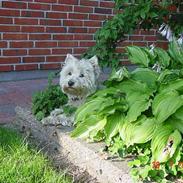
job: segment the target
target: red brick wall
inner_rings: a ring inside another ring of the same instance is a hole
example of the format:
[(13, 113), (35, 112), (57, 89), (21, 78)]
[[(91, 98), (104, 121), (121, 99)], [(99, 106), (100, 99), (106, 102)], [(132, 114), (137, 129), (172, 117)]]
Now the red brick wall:
[[(87, 48), (95, 44), (94, 39), (93, 41), (95, 31), (102, 26), (102, 22), (107, 19), (110, 18), (113, 13), (113, 2), (106, 1), (76, 0), (19, 0), (15, 1), (11, 0), (6, 1), (2, 0), (0, 8), (0, 72), (5, 71), (19, 71), (26, 70), (49, 69), (56, 69), (60, 68), (67, 53), (71, 53), (77, 56), (85, 52)], [(157, 40), (156, 39), (156, 30), (149, 31), (151, 32), (137, 31), (132, 36), (128, 36), (128, 40), (123, 43), (122, 47), (130, 44), (135, 45), (146, 46)], [(118, 51), (124, 51), (124, 48), (118, 48)]]

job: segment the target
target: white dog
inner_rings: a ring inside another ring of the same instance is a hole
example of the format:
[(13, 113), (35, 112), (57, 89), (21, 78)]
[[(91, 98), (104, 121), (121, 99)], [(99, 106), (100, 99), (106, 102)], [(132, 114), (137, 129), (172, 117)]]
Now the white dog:
[[(89, 59), (82, 59), (80, 60), (70, 54), (67, 54), (67, 56), (65, 60), (65, 64), (62, 69), (60, 73), (60, 85), (63, 92), (67, 95), (69, 100), (67, 105), (78, 107), (86, 100), (87, 96), (88, 96), (95, 92), (97, 88), (97, 83), (100, 73), (100, 69), (98, 63), (98, 58), (95, 56)], [(49, 116), (41, 121), (45, 124), (60, 124), (64, 126), (70, 126), (73, 124), (74, 120), (74, 116), (67, 117), (63, 112), (63, 111), (62, 107), (51, 112), (50, 116)]]

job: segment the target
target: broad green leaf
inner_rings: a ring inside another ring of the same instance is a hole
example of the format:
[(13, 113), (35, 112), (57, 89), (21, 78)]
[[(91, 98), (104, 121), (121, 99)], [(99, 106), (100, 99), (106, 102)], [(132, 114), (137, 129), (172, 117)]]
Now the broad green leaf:
[(91, 115), (93, 116), (88, 117), (85, 121), (77, 126), (74, 130), (71, 135), (72, 137), (76, 137), (85, 139), (90, 137), (92, 138), (102, 129), (103, 129), (106, 123), (106, 118), (102, 119), (95, 115)]
[(108, 116), (107, 121), (107, 123), (104, 129), (104, 131), (106, 135), (106, 141), (110, 143), (110, 142), (112, 138), (113, 137), (119, 132), (119, 128), (122, 123), (124, 123), (124, 114), (122, 113), (116, 112), (118, 113), (116, 113), (112, 115)]
[(148, 67), (148, 66), (150, 62), (150, 61), (147, 54), (144, 50), (139, 47), (135, 46), (128, 46), (127, 49), (128, 54), (128, 58), (132, 61), (132, 63), (137, 64), (144, 65), (142, 66)]
[(136, 121), (131, 123), (127, 123), (127, 122), (123, 125), (120, 131), (120, 135), (121, 137), (124, 141), (127, 146), (129, 146), (137, 143), (145, 143), (152, 139), (154, 131), (156, 127), (155, 119), (153, 118), (147, 118), (146, 116), (142, 116)]
[(169, 50), (168, 51), (170, 55), (173, 59), (175, 61), (178, 63), (179, 63), (183, 64), (183, 46), (179, 45), (177, 41), (175, 39), (171, 42), (170, 42), (169, 46)]
[(173, 116), (171, 117), (165, 122), (171, 124), (173, 128), (179, 130), (183, 135), (183, 120), (176, 118)]
[(131, 74), (131, 77), (132, 79), (140, 81), (147, 84), (148, 87), (155, 89), (157, 88), (157, 86), (156, 82), (158, 77), (158, 73), (150, 69), (146, 68), (139, 68), (135, 69)]
[(173, 70), (164, 69), (166, 70), (162, 71), (157, 80), (159, 82), (162, 84), (164, 84), (168, 83), (168, 84), (173, 81), (173, 82), (177, 80), (180, 76), (179, 75), (179, 71), (175, 70), (171, 71)]
[(171, 126), (167, 125), (160, 125), (158, 129), (156, 129), (156, 130), (153, 137), (151, 144), (152, 156), (152, 161), (157, 161), (161, 163), (164, 162), (168, 161), (174, 154), (176, 150), (179, 146), (180, 143), (182, 139), (180, 132), (178, 130), (174, 130)]
[(141, 114), (143, 112), (147, 110), (151, 105), (152, 100), (148, 100), (144, 99), (140, 100), (136, 99), (132, 105), (130, 106), (128, 111), (126, 117), (125, 121), (129, 122), (133, 122), (133, 121), (137, 120), (137, 119)]
[(162, 84), (160, 87), (159, 91), (161, 92), (165, 92), (165, 93), (171, 90), (175, 90), (181, 93), (182, 95), (183, 93), (183, 79), (177, 79), (177, 80), (169, 82), (168, 84)]
[(176, 110), (180, 108), (183, 104), (183, 96), (180, 96), (178, 92), (174, 90), (170, 91), (165, 92), (167, 93), (164, 92), (157, 95), (156, 96), (154, 99), (154, 101), (152, 103), (152, 110), (153, 114), (155, 117), (158, 123), (162, 123), (163, 122), (170, 116), (175, 113)]
[(162, 65), (165, 69), (166, 68), (169, 66), (170, 62), (170, 58), (166, 51), (161, 48), (155, 48), (154, 51), (157, 55), (158, 57), (158, 64), (159, 62), (161, 66)]

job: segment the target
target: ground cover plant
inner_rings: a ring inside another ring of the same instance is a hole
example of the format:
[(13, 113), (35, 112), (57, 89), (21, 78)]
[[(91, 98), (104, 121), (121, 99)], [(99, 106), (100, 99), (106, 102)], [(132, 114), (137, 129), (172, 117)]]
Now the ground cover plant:
[(25, 139), (24, 139), (18, 134), (14, 131), (4, 128), (0, 127), (0, 182), (5, 183), (69, 183), (72, 181), (64, 174), (66, 173), (57, 172), (52, 168), (50, 163), (44, 156), (41, 152), (37, 151), (29, 146)]
[[(53, 75), (50, 75), (48, 79), (48, 86), (45, 90), (37, 92), (33, 95), (32, 100), (32, 111), (36, 118), (39, 121), (48, 116), (53, 110), (62, 106), (67, 103), (68, 99), (66, 95), (62, 92), (60, 86), (57, 84), (53, 84)], [(68, 111), (67, 109), (66, 112)]]
[(89, 140), (90, 141), (105, 141), (108, 149), (113, 154), (117, 154), (122, 157), (130, 154), (134, 154), (134, 160), (128, 163), (132, 168), (131, 173), (135, 181), (149, 181), (164, 182), (173, 181), (176, 179), (183, 178), (183, 142), (182, 138), (183, 134), (183, 46), (178, 44), (174, 39), (169, 45), (168, 51), (158, 48), (142, 48), (135, 46), (127, 47), (128, 56), (132, 63), (139, 65), (134, 71), (130, 72), (124, 67), (113, 73), (110, 78), (105, 84), (106, 88), (97, 92), (89, 98), (87, 102), (76, 111), (75, 123), (76, 127), (71, 136)]

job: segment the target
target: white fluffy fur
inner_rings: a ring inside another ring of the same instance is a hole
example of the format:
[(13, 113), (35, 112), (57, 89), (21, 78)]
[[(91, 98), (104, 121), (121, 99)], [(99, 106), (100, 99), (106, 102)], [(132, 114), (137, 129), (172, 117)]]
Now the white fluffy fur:
[[(89, 59), (82, 59), (80, 60), (70, 54), (67, 54), (67, 56), (65, 60), (65, 64), (61, 72), (60, 73), (60, 85), (63, 92), (68, 96), (69, 100), (67, 105), (71, 105), (77, 107), (83, 103), (85, 101), (86, 97), (95, 92), (97, 88), (97, 82), (99, 77), (100, 71), (100, 69), (98, 63), (98, 58), (95, 56)], [(58, 109), (55, 109), (50, 115), (50, 116), (41, 121), (45, 124), (60, 124), (64, 126), (71, 126), (73, 122), (74, 116), (70, 116), (69, 118), (64, 115), (63, 112), (62, 108)], [(72, 82), (72, 86), (69, 85), (69, 82)]]
[[(68, 96), (69, 100), (69, 104), (76, 106), (84, 102), (87, 96), (96, 91), (97, 85), (96, 81), (97, 82), (100, 72), (100, 70), (98, 64), (98, 60), (96, 56), (93, 57), (87, 60), (88, 59), (83, 59), (79, 60), (70, 54), (68, 54), (66, 58), (64, 67), (60, 73), (60, 85), (62, 89), (63, 92)], [(69, 81), (73, 82), (74, 84), (73, 86), (69, 86)]]

